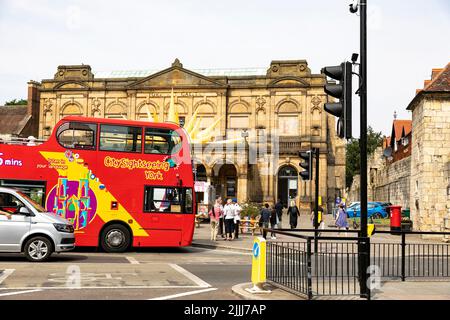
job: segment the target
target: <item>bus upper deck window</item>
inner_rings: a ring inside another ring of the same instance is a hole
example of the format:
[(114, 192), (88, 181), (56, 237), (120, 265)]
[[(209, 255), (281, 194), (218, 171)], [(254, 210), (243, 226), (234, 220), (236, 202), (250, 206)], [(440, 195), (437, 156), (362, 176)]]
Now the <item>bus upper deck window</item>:
[(141, 152), (142, 129), (138, 127), (133, 127), (113, 125), (101, 125), (100, 132), (100, 150), (107, 151), (130, 152)]
[(146, 128), (145, 133), (145, 137), (144, 152), (148, 154), (173, 154), (179, 151), (181, 147), (181, 138), (177, 132), (169, 129)]
[(58, 128), (57, 135), (57, 140), (63, 147), (68, 148), (94, 150), (96, 146), (96, 132), (97, 128), (96, 124), (83, 123), (77, 122), (68, 122), (63, 124)]

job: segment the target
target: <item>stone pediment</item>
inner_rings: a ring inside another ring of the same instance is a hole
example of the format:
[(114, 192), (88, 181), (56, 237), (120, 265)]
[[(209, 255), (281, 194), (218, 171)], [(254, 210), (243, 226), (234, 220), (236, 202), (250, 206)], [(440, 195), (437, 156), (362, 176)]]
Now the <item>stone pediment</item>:
[(298, 87), (309, 87), (310, 85), (306, 80), (299, 77), (290, 77), (286, 76), (288, 77), (282, 77), (277, 79), (273, 81), (268, 84), (268, 87), (291, 87), (289, 86)]
[(76, 81), (68, 81), (57, 84), (54, 88), (55, 89), (88, 89), (89, 87), (88, 85), (82, 82)]
[(205, 87), (226, 87), (226, 84), (194, 72), (183, 68), (177, 59), (170, 68), (166, 69), (130, 84), (127, 88), (136, 89), (152, 87), (196, 87), (196, 88), (204, 86)]

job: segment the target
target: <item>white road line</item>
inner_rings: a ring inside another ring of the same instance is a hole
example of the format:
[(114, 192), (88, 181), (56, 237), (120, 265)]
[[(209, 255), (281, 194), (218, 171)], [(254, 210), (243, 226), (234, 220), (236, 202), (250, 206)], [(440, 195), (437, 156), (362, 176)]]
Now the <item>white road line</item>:
[(132, 264), (140, 264), (139, 260), (138, 262), (134, 257), (128, 257), (127, 255), (126, 259)]
[(197, 285), (193, 285), (191, 286), (106, 286), (103, 287), (101, 286), (68, 287), (15, 287), (5, 288), (7, 287), (0, 288), (0, 292), (7, 290), (24, 290), (28, 289), (33, 290), (68, 290), (91, 289), (146, 289), (197, 289), (200, 287)]
[(0, 274), (0, 283), (1, 285), (3, 281), (15, 271), (15, 269), (6, 269), (1, 273)]
[(183, 293), (166, 296), (156, 298), (148, 299), (149, 300), (167, 300), (185, 296), (203, 293), (205, 292), (214, 291), (218, 289), (216, 288), (207, 288), (209, 289), (204, 289), (200, 290), (185, 292)]
[(37, 292), (43, 291), (39, 289), (35, 289), (33, 290), (29, 290), (21, 291), (11, 292), (0, 294), (0, 297), (5, 296), (17, 295), (22, 294)]
[(185, 269), (181, 267), (176, 264), (169, 264), (172, 268), (179, 272), (189, 279), (195, 283), (200, 287), (204, 288), (208, 288), (212, 286), (211, 285), (201, 279), (188, 271)]

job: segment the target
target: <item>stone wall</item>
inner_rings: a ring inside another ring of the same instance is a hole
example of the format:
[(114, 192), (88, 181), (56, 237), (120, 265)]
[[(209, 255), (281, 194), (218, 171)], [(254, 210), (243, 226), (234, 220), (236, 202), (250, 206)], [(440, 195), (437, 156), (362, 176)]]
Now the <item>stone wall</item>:
[(450, 198), (448, 189), (450, 182), (450, 96), (433, 95), (429, 94), (422, 97), (413, 108), (413, 134), (414, 134), (411, 165), (411, 179), (410, 183), (411, 193), (410, 205), (412, 218), (416, 229), (424, 231), (442, 231), (444, 223), (444, 218), (450, 216)]
[[(411, 157), (407, 157), (401, 160), (393, 162), (387, 162), (383, 155), (383, 151), (380, 146), (368, 159), (368, 201), (373, 201), (390, 202), (395, 205), (399, 205), (403, 208), (410, 208), (410, 175)], [(360, 176), (355, 174), (352, 185), (348, 193), (348, 198), (350, 202), (356, 201), (360, 201)]]
[(375, 201), (390, 202), (394, 205), (399, 205), (403, 208), (410, 208), (410, 175), (411, 157), (408, 157), (385, 166), (385, 164), (377, 173), (375, 179), (374, 184), (371, 184), (371, 193), (369, 193), (369, 201)]

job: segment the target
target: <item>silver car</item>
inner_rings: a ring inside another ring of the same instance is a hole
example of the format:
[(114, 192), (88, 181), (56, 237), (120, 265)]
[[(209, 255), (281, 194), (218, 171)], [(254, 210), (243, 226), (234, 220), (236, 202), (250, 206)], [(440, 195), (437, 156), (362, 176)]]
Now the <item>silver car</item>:
[(68, 221), (60, 217), (48, 212), (38, 204), (21, 192), (13, 189), (0, 187), (0, 252), (17, 253), (23, 252), (29, 261), (36, 262), (42, 262), (48, 260), (53, 252), (62, 252), (74, 249), (75, 243), (74, 229), (72, 224)]

